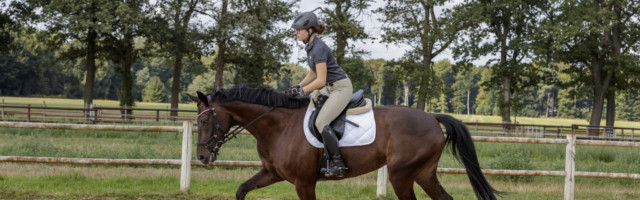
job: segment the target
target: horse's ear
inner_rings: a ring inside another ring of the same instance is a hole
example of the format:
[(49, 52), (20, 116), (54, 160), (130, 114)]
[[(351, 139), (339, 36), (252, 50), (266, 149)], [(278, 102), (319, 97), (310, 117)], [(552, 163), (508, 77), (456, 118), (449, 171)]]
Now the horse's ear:
[(186, 95), (193, 101), (199, 104), (201, 102), (198, 98), (198, 97), (193, 96), (189, 94)]
[(209, 107), (208, 99), (207, 99), (206, 95), (205, 95), (199, 91), (197, 91), (198, 99), (199, 97), (200, 102), (205, 104), (205, 106)]

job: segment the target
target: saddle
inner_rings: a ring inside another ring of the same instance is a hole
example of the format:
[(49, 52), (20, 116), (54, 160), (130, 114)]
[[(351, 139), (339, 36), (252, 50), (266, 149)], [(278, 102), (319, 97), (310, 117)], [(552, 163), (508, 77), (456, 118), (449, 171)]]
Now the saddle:
[[(364, 91), (361, 89), (352, 94), (351, 98), (348, 104), (338, 117), (331, 122), (329, 126), (331, 127), (336, 134), (339, 141), (344, 134), (345, 128), (345, 124), (348, 123), (352, 124), (354, 126), (359, 127), (358, 125), (346, 119), (346, 114), (359, 114), (369, 111), (370, 105), (368, 106), (363, 95)], [(309, 120), (308, 127), (311, 132), (320, 142), (324, 142), (321, 135), (320, 131), (316, 129), (315, 123), (319, 112), (328, 98), (328, 96), (317, 93), (315, 93), (316, 98), (312, 97), (312, 101), (316, 109), (311, 113)]]

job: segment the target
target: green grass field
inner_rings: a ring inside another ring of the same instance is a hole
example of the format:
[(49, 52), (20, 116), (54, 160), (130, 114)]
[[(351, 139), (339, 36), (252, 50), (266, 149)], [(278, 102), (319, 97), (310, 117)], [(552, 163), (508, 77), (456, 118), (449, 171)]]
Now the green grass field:
[[(4, 99), (5, 103), (10, 104), (31, 104), (40, 106), (44, 101), (47, 106), (72, 107), (80, 108), (83, 107), (83, 100), (81, 99), (40, 98), (34, 97), (4, 97), (0, 96), (0, 99)], [(588, 119), (577, 119), (555, 118), (542, 118), (520, 117), (516, 117), (514, 123), (544, 125), (556, 125), (569, 126), (573, 124), (584, 125), (588, 125)], [(464, 122), (474, 122), (497, 123), (501, 123), (501, 116), (495, 116), (471, 115), (457, 114), (448, 113)], [(135, 107), (138, 108), (142, 108), (165, 109), (170, 107), (170, 103), (158, 103), (136, 102)], [(640, 128), (640, 122), (619, 120), (615, 122), (615, 126), (617, 127)], [(119, 107), (119, 101), (109, 100), (94, 100), (94, 104), (97, 106), (110, 107)], [(195, 103), (188, 103), (186, 104), (179, 104), (179, 109), (190, 110), (195, 110), (196, 106)], [(606, 124), (604, 118), (601, 123), (602, 125)], [(185, 113), (189, 115), (194, 113)], [(180, 113), (181, 116), (186, 114)]]
[[(208, 167), (193, 167), (191, 195), (184, 195), (179, 190), (179, 166), (112, 166), (44, 164), (0, 163), (0, 199), (218, 199), (233, 199), (237, 187), (260, 169), (256, 168)], [(181, 139), (179, 133), (107, 132), (2, 128), (0, 132), (0, 155), (54, 157), (180, 159)], [(484, 169), (519, 169), (564, 170), (564, 145), (531, 144), (475, 143), (481, 165)], [(577, 146), (577, 171), (640, 173), (640, 151), (632, 148)], [(504, 199), (562, 199), (564, 177), (486, 176), (495, 188), (509, 193)], [(576, 199), (640, 199), (639, 180), (627, 180), (592, 178), (577, 178), (576, 189)], [(363, 176), (342, 181), (320, 182), (317, 186), (318, 199), (376, 199), (376, 172)], [(248, 135), (242, 135), (224, 145), (219, 160), (259, 160), (255, 147), (255, 139)], [(457, 199), (475, 199), (467, 177), (463, 175), (439, 174), (440, 180), (447, 191)], [(297, 199), (293, 185), (285, 181), (249, 193), (248, 199)], [(438, 167), (449, 168), (461, 168), (449, 152), (445, 152)], [(388, 184), (386, 199), (397, 199)], [(416, 191), (420, 199), (425, 199), (426, 195), (416, 186)]]
[[(0, 162), (0, 199), (229, 199), (233, 199), (238, 186), (257, 172), (259, 168), (208, 167), (193, 167), (191, 193), (186, 195), (179, 191), (179, 166), (114, 166), (12, 163)], [(0, 155), (19, 156), (97, 158), (166, 159), (180, 159), (181, 137), (178, 133), (163, 133), (53, 130), (0, 128)], [(482, 168), (490, 169), (563, 170), (565, 145), (488, 143), (475, 143)], [(632, 173), (640, 173), (640, 151), (633, 148), (577, 146), (577, 171)], [(508, 193), (503, 199), (562, 199), (564, 177), (487, 176), (494, 187)], [(630, 180), (588, 178), (577, 178), (575, 199), (640, 199), (639, 180)], [(362, 176), (341, 181), (321, 182), (316, 186), (318, 199), (376, 199), (376, 172)], [(225, 145), (221, 151), (220, 160), (259, 160), (255, 147), (255, 139), (247, 135), (241, 135)], [(443, 185), (455, 199), (476, 199), (466, 175), (438, 174)], [(248, 199), (297, 199), (293, 185), (287, 182), (281, 182), (249, 193)], [(82, 107), (82, 100), (74, 99), (0, 97), (5, 103), (42, 105), (43, 100), (47, 106)], [(534, 118), (518, 117), (517, 122), (523, 124), (566, 125), (589, 123), (583, 119)], [(465, 122), (501, 122), (500, 116), (452, 115)], [(449, 152), (444, 152), (439, 165), (443, 168), (461, 168)], [(136, 102), (136, 108), (167, 108), (169, 103), (146, 103)], [(95, 100), (96, 106), (117, 107), (119, 102), (108, 100)], [(639, 122), (617, 121), (615, 126), (640, 128)], [(387, 185), (387, 199), (396, 199), (392, 187)], [(428, 198), (417, 185), (415, 190), (420, 199)], [(195, 109), (195, 104), (180, 104), (180, 109)]]

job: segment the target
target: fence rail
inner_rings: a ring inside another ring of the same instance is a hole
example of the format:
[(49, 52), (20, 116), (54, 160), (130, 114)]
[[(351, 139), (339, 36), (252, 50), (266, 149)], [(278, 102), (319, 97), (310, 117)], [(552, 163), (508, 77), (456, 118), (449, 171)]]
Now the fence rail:
[[(125, 122), (131, 123), (133, 120), (144, 121), (177, 121), (194, 120), (197, 110), (171, 109), (142, 108), (126, 107), (104, 107), (94, 106), (86, 108), (66, 107), (55, 107), (43, 105), (21, 104), (8, 104), (0, 103), (0, 121), (26, 121), (30, 122), (34, 121), (38, 122), (51, 121), (49, 122), (64, 121), (72, 121), (89, 123), (110, 122), (110, 123)], [(180, 116), (169, 116), (170, 112), (187, 113), (190, 115)]]
[[(122, 123), (147, 122), (151, 121), (160, 122), (168, 122), (191, 121), (195, 120), (195, 116), (196, 110), (165, 109), (145, 108), (119, 107), (94, 107), (86, 108), (54, 107), (46, 106), (43, 101), (43, 105), (19, 104), (0, 104), (0, 121), (56, 122), (64, 121), (68, 122), (87, 123), (95, 124), (104, 122), (113, 123)], [(464, 122), (474, 134), (498, 136), (545, 138), (565, 138), (567, 134), (576, 134), (578, 138), (582, 139), (599, 140), (622, 141), (636, 141), (640, 142), (640, 137), (636, 136), (640, 132), (640, 128), (615, 127), (582, 125), (559, 126), (528, 124), (512, 124), (492, 123)], [(189, 115), (177, 116), (169, 116), (169, 113), (174, 111)], [(134, 110), (134, 114), (127, 113)], [(8, 115), (13, 115), (13, 117), (8, 117)]]
[[(9, 162), (28, 162), (84, 164), (129, 165), (181, 165), (181, 188), (185, 193), (189, 193), (190, 177), (190, 171), (191, 165), (202, 165), (197, 161), (191, 160), (192, 143), (191, 140), (194, 129), (190, 121), (184, 121), (182, 127), (168, 126), (128, 126), (106, 125), (60, 124), (31, 123), (17, 122), (0, 122), (0, 127), (25, 128), (82, 130), (117, 131), (169, 132), (183, 132), (183, 149), (182, 160), (168, 159), (118, 159), (96, 158), (64, 158), (42, 157), (4, 156), (0, 156), (0, 161)], [(567, 144), (567, 149), (565, 159), (565, 171), (525, 170), (502, 170), (484, 169), (483, 173), (494, 175), (550, 176), (565, 176), (565, 199), (573, 199), (575, 176), (582, 177), (612, 178), (629, 179), (640, 179), (640, 174), (593, 172), (575, 172), (575, 145), (613, 146), (628, 147), (640, 147), (640, 143), (636, 142), (607, 141), (589, 140), (577, 140), (575, 132), (566, 135), (567, 139), (535, 138), (496, 137), (482, 136), (471, 136), (475, 142), (496, 142), (519, 143), (550, 144)], [(218, 166), (230, 166), (257, 167), (261, 166), (259, 161), (216, 161), (211, 165)], [(465, 173), (465, 169), (439, 168), (437, 172), (458, 174)], [(378, 188), (385, 188), (387, 177), (379, 178), (378, 184)], [(378, 194), (385, 193), (378, 190)]]

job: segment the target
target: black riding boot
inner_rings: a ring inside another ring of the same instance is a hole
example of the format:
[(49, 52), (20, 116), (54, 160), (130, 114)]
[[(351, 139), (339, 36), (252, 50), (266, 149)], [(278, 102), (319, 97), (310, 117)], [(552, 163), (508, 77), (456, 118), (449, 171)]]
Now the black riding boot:
[(324, 142), (325, 148), (329, 155), (332, 160), (333, 164), (327, 167), (326, 174), (329, 176), (345, 177), (345, 170), (347, 169), (342, 160), (338, 144), (338, 140), (333, 130), (329, 126), (325, 126), (321, 134)]

